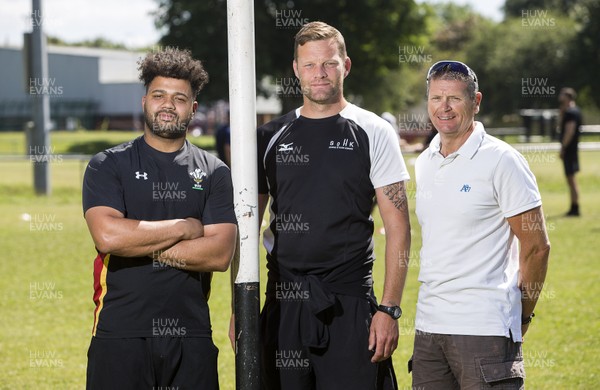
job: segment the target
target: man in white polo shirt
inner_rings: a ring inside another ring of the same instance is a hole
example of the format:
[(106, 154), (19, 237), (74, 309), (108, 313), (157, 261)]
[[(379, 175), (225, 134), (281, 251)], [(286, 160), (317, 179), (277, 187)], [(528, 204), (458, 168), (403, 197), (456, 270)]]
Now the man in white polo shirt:
[(474, 121), (482, 99), (475, 73), (465, 64), (454, 61), (442, 61), (433, 65), (427, 74), (427, 104), (429, 116), (438, 133), (429, 146), (417, 159), (415, 173), (417, 186), (416, 211), (422, 231), (419, 280), (421, 284), (417, 305), (415, 342), (412, 361), (413, 389), (449, 389), (486, 388), (501, 384), (503, 389), (521, 389), (524, 385), (524, 370), (521, 343), (534, 315), (533, 311), (542, 288), (546, 273), (550, 247), (536, 181), (525, 159), (511, 146), (487, 134), (482, 123)]

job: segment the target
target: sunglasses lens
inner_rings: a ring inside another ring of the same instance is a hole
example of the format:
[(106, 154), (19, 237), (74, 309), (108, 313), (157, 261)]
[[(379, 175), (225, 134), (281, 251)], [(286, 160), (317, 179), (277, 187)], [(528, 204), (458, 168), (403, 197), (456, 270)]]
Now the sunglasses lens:
[(431, 66), (430, 70), (428, 72), (427, 76), (427, 80), (429, 80), (430, 76), (442, 70), (452, 72), (457, 72), (469, 77), (472, 77), (474, 81), (477, 81), (475, 74), (468, 66), (460, 62), (456, 61), (440, 61)]

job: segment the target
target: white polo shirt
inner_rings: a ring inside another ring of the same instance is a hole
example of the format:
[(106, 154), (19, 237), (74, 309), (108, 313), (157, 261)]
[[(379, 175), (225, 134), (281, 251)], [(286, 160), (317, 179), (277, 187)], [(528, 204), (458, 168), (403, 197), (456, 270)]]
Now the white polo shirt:
[(429, 147), (417, 159), (415, 169), (417, 190), (416, 199), (416, 213), (422, 229), (422, 247), (420, 255), (419, 291), (415, 328), (424, 332), (446, 334), (510, 336), (511, 331), (513, 341), (521, 341), (521, 294), (517, 285), (519, 264), (518, 243), (506, 219), (541, 205), (541, 199), (535, 178), (523, 156), (506, 143), (486, 134), (482, 123), (476, 122), (474, 131), (458, 151), (444, 158), (440, 153), (440, 135), (436, 135)]

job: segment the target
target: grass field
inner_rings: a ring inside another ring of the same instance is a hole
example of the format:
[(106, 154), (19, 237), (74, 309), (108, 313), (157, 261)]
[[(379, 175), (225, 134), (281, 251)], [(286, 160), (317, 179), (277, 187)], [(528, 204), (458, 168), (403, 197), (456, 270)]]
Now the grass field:
[[(6, 255), (0, 265), (0, 389), (83, 389), (85, 381), (86, 354), (91, 335), (92, 317), (92, 261), (96, 253), (83, 219), (81, 207), (81, 179), (87, 160), (70, 160), (65, 157), (51, 164), (53, 194), (49, 197), (33, 196), (31, 162), (26, 159), (0, 159), (0, 250)], [(600, 245), (597, 236), (600, 232), (600, 152), (581, 152), (582, 172), (578, 177), (581, 187), (583, 217), (572, 219), (562, 217), (567, 208), (567, 196), (559, 158), (554, 151), (549, 153), (532, 147), (526, 155), (537, 178), (542, 194), (552, 248), (547, 284), (536, 309), (536, 317), (527, 335), (524, 347), (527, 371), (527, 389), (600, 389), (600, 379), (597, 360), (600, 353), (600, 320), (598, 300), (600, 293)], [(420, 245), (420, 230), (414, 215), (414, 182), (408, 185), (410, 201), (413, 241), (411, 267), (403, 300), (404, 315), (399, 322), (401, 337), (394, 358), (400, 389), (410, 389), (410, 377), (406, 371), (406, 362), (411, 354), (414, 331), (413, 325), (417, 292), (418, 256)], [(227, 338), (230, 293), (228, 274), (216, 274), (210, 301), (215, 341), (220, 350), (219, 364), (221, 389), (234, 389), (234, 357)], [(115, 144), (131, 138), (136, 134), (110, 133), (101, 134), (99, 141)], [(73, 143), (86, 142), (66, 133), (62, 146), (54, 148), (56, 153), (66, 153)], [(0, 134), (0, 155), (23, 153), (24, 142), (12, 152)], [(383, 261), (376, 261), (374, 274), (379, 296), (383, 272)], [(377, 256), (382, 259), (383, 235), (376, 233)], [(411, 174), (415, 155), (405, 155)], [(376, 216), (376, 232), (381, 228), (381, 220)]]

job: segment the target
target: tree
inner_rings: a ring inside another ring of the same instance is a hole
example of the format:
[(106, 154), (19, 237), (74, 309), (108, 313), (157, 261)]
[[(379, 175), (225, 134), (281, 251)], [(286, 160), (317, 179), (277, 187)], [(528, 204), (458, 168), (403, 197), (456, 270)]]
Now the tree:
[(589, 96), (596, 106), (600, 107), (600, 78), (596, 76), (600, 67), (600, 25), (597, 20), (600, 20), (600, 0), (587, 0), (578, 2), (577, 6), (573, 6), (572, 16), (580, 26), (577, 30), (577, 34), (574, 40), (570, 46), (568, 71), (570, 78), (570, 84), (579, 91), (580, 102)]
[(48, 36), (48, 44), (58, 46), (86, 47), (126, 50), (127, 49), (125, 45), (120, 43), (113, 42), (104, 38), (99, 37), (92, 40), (87, 40), (76, 42), (67, 42), (58, 37), (52, 36)]
[[(600, 16), (599, 0), (571, 1), (539, 0), (533, 1), (507, 0), (505, 7), (508, 16), (502, 23), (491, 26), (486, 30), (481, 30), (467, 50), (467, 57), (470, 63), (476, 64), (484, 97), (482, 112), (493, 110), (495, 119), (499, 119), (504, 115), (517, 113), (520, 108), (556, 108), (558, 93), (563, 86), (570, 86), (576, 89), (581, 97), (580, 102), (591, 108), (600, 103), (600, 80), (594, 76), (600, 64), (600, 29), (596, 21)], [(541, 84), (546, 83), (546, 88)]]
[[(293, 52), (293, 38), (298, 29), (307, 21), (320, 20), (328, 23), (339, 29), (345, 37), (348, 53), (353, 62), (353, 68), (345, 84), (345, 90), (348, 96), (373, 110), (377, 110), (393, 105), (394, 100), (400, 101), (404, 92), (400, 86), (391, 89), (386, 78), (405, 67), (398, 59), (398, 47), (415, 43), (424, 30), (424, 20), (413, 0), (379, 1), (322, 0), (284, 1), (263, 0), (255, 2), (256, 67), (257, 81), (269, 76), (276, 81), (291, 84), (295, 81), (292, 68)], [(195, 56), (203, 60), (211, 79), (203, 93), (207, 100), (227, 99), (228, 94), (226, 0), (158, 0), (158, 9), (155, 14), (157, 27), (167, 30), (160, 43), (164, 45), (190, 48)], [(301, 96), (282, 97), (284, 110), (297, 105), (300, 97)], [(381, 87), (387, 87), (386, 96), (381, 95)]]
[(551, 10), (563, 15), (569, 15), (581, 0), (506, 0), (504, 7), (505, 18), (516, 17), (526, 17), (533, 14), (527, 11), (546, 11)]

